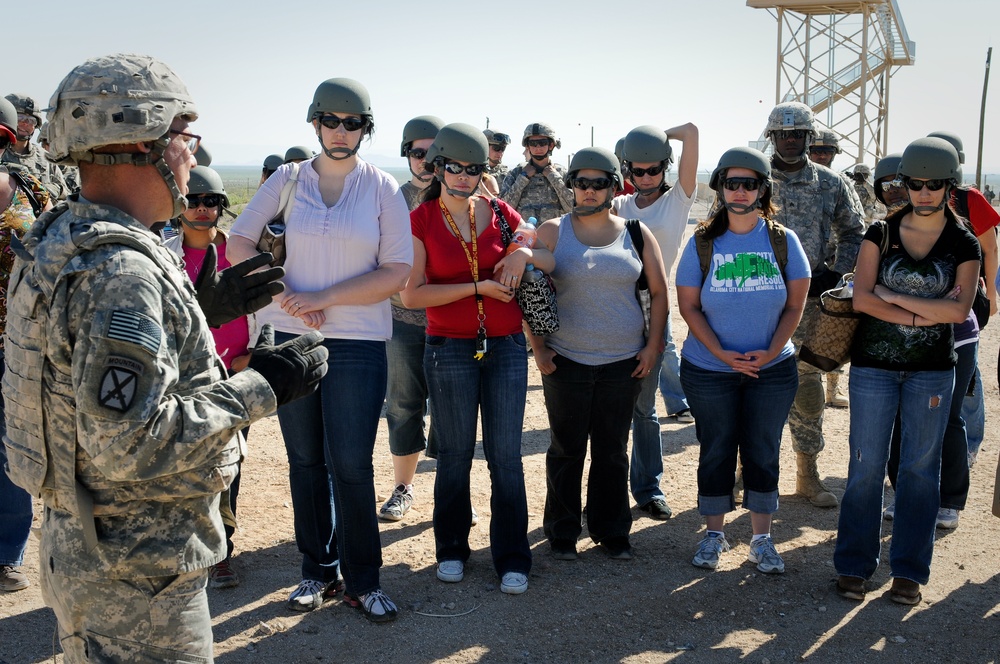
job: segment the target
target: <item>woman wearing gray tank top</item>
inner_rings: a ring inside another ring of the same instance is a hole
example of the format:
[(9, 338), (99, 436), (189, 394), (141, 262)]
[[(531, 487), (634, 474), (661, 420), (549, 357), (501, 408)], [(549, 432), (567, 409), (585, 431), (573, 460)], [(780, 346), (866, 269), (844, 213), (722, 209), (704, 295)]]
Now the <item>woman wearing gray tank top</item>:
[[(576, 196), (572, 214), (547, 221), (538, 228), (538, 239), (556, 255), (556, 266), (551, 275), (556, 286), (560, 328), (554, 334), (531, 338), (535, 361), (541, 373), (551, 437), (546, 459), (547, 493), (542, 526), (557, 560), (576, 559), (576, 542), (581, 532), (581, 483), (589, 438), (592, 459), (587, 489), (587, 522), (589, 534), (614, 559), (626, 560), (632, 557), (629, 535), (632, 519), (629, 503), (627, 445), (633, 407), (643, 379), (655, 366), (661, 348), (668, 304), (665, 273), (659, 248), (649, 228), (639, 224), (644, 241), (641, 255), (637, 250), (622, 218), (609, 213), (615, 190), (623, 187), (619, 164), (614, 154), (603, 148), (585, 148), (574, 155), (566, 180)], [(644, 273), (652, 297), (649, 335), (644, 337), (644, 315), (636, 295), (636, 280)]]

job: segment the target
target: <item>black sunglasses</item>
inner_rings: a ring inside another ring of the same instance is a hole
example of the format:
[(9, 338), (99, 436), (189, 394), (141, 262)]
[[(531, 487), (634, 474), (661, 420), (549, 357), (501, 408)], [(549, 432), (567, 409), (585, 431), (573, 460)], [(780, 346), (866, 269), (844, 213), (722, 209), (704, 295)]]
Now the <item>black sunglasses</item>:
[(783, 140), (792, 139), (800, 139), (804, 138), (806, 134), (805, 130), (798, 129), (796, 130), (779, 130), (774, 132), (778, 138)]
[(653, 176), (658, 175), (664, 171), (664, 166), (662, 163), (648, 168), (640, 168), (632, 166), (628, 167), (629, 172), (636, 177), (642, 177), (646, 175)]
[(506, 144), (502, 143), (490, 143), (489, 145), (490, 149), (496, 151), (500, 152), (504, 152), (507, 146)]
[(904, 178), (904, 184), (910, 191), (919, 192), (925, 187), (930, 191), (938, 191), (945, 187), (947, 181), (943, 179), (915, 180), (908, 178)]
[(464, 172), (468, 175), (473, 177), (478, 176), (483, 172), (484, 166), (480, 164), (469, 164), (464, 166), (458, 162), (448, 161), (444, 165), (445, 171), (454, 175), (458, 175)]
[(592, 179), (580, 177), (575, 177), (571, 179), (572, 188), (584, 191), (588, 189), (592, 189), (598, 191), (610, 188), (612, 184), (612, 180), (609, 178), (602, 178)]
[(412, 148), (407, 151), (407, 156), (418, 160), (422, 160), (426, 157), (427, 151), (426, 149)]
[(552, 141), (546, 138), (547, 139), (529, 139), (526, 144), (530, 147), (545, 147), (549, 146)]
[(202, 205), (207, 208), (217, 207), (221, 201), (221, 197), (217, 194), (206, 194), (202, 195), (187, 195), (188, 209), (194, 209)]
[(759, 188), (761, 182), (759, 179), (751, 177), (732, 177), (723, 179), (722, 184), (723, 188), (730, 191), (736, 191), (742, 186), (746, 192), (755, 191)]
[(345, 130), (349, 132), (357, 131), (363, 128), (367, 125), (367, 119), (363, 117), (349, 116), (351, 117), (341, 118), (334, 115), (323, 115), (318, 119), (321, 125), (329, 129), (337, 129), (342, 123)]
[(828, 146), (811, 146), (809, 149), (810, 153), (825, 154), (831, 154), (836, 153), (836, 148)]

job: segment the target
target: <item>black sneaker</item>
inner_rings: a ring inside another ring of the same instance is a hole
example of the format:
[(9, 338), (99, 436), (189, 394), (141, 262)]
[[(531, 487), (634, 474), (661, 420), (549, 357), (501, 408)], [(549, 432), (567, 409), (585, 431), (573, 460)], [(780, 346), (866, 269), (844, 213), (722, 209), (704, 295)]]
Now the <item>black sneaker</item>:
[(564, 539), (556, 539), (551, 541), (551, 550), (554, 559), (565, 561), (577, 560), (578, 556), (574, 540)]
[(610, 559), (617, 560), (631, 560), (633, 557), (633, 551), (627, 536), (621, 537), (613, 537), (602, 541), (601, 544), (605, 549)]
[(668, 520), (672, 515), (672, 510), (663, 497), (657, 497), (640, 506), (640, 510), (649, 514), (653, 519), (660, 520)]

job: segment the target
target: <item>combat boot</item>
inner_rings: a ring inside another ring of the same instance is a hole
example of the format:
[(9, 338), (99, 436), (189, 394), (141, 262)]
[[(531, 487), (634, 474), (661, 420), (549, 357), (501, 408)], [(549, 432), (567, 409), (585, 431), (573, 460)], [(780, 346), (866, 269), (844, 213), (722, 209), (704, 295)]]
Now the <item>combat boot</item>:
[(819, 477), (816, 462), (817, 456), (801, 453), (797, 453), (796, 493), (808, 499), (816, 507), (837, 507), (839, 503), (837, 498), (822, 482)]
[(826, 405), (838, 408), (846, 408), (850, 405), (848, 399), (839, 392), (839, 382), (840, 374), (831, 372), (826, 375), (827, 382), (826, 389)]

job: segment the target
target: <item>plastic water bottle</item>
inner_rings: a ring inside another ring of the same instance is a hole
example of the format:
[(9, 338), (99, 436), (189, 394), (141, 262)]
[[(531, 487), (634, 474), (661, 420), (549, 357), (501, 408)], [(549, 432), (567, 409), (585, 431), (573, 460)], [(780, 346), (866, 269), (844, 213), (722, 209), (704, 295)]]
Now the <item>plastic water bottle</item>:
[(533, 216), (524, 221), (523, 219), (514, 232), (513, 237), (507, 249), (508, 254), (522, 247), (532, 248), (535, 244), (537, 240), (537, 234), (536, 229), (537, 223), (537, 219)]
[(522, 283), (533, 283), (543, 279), (543, 273), (535, 268), (533, 264), (530, 263), (526, 265), (522, 279)]

